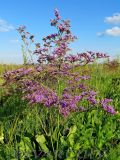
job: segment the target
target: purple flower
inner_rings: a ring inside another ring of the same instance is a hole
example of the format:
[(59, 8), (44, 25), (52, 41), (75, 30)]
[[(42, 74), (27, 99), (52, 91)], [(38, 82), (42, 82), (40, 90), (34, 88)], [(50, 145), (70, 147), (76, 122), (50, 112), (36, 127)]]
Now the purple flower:
[(83, 96), (79, 95), (81, 96), (74, 96), (75, 103), (76, 102), (80, 102), (78, 101), (82, 100)]
[(90, 92), (89, 90), (89, 95), (92, 97), (96, 96), (97, 92), (96, 92), (92, 90)]
[(96, 101), (95, 97), (92, 97), (90, 96), (86, 99), (93, 105), (97, 104), (97, 99)]
[(35, 98), (35, 102), (38, 103), (43, 101), (44, 100), (44, 96), (40, 94), (41, 95), (37, 94), (39, 95), (36, 94), (34, 98)]
[(58, 28), (60, 32), (64, 32), (66, 29), (64, 25), (63, 24), (59, 24)]
[(55, 14), (55, 15), (58, 21), (60, 18), (60, 17), (58, 9), (56, 9), (54, 10)]
[(83, 90), (87, 88), (84, 84), (80, 84), (79, 83), (78, 88)]
[(81, 93), (82, 98), (83, 97), (89, 94), (87, 93), (89, 92), (84, 91)]
[(109, 56), (103, 53), (101, 53), (97, 52), (96, 55), (97, 58), (109, 58)]
[(54, 20), (50, 20), (51, 24), (51, 26), (57, 26), (55, 25), (59, 22), (58, 21), (57, 19), (52, 19)]
[(48, 62), (54, 61), (55, 60), (55, 56), (51, 55), (47, 55), (46, 58)]
[(39, 72), (40, 72), (44, 69), (40, 66), (36, 66), (36, 70)]
[(4, 77), (6, 80), (15, 79), (26, 76), (27, 75), (31, 73), (32, 73), (33, 69), (31, 68), (25, 69), (27, 68), (19, 68), (19, 69), (11, 71), (9, 71), (5, 73), (4, 72)]
[(108, 105), (108, 103), (112, 101), (112, 99), (108, 99), (106, 98), (102, 100), (100, 101), (102, 102), (100, 102), (102, 106), (103, 109), (107, 112), (113, 114), (117, 114), (117, 113), (113, 107), (113, 106)]
[(79, 60), (77, 55), (70, 55), (66, 57), (66, 61), (70, 61), (68, 62), (73, 63)]
[(70, 62), (70, 63), (74, 63), (74, 62), (78, 61), (78, 56), (76, 55), (70, 55), (66, 57), (66, 60)]
[(62, 108), (67, 107), (67, 102), (61, 100), (60, 103), (60, 104)]
[(24, 31), (26, 28), (26, 26), (21, 26), (16, 30), (20, 33), (24, 32)]
[[(55, 9), (54, 12), (55, 18), (51, 22), (51, 26), (53, 26), (57, 29), (57, 33), (50, 34), (43, 38), (43, 45), (39, 43), (36, 44), (36, 49), (34, 52), (38, 57), (37, 61), (39, 62), (39, 65), (33, 65), (32, 68), (21, 68), (4, 74), (4, 78), (7, 80), (11, 80), (16, 81), (16, 79), (21, 80), (19, 82), (21, 87), (24, 94), (24, 99), (28, 100), (29, 103), (34, 104), (41, 104), (46, 107), (58, 106), (56, 107), (62, 115), (66, 116), (75, 111), (87, 111), (86, 108), (80, 106), (86, 101), (90, 104), (94, 105), (98, 103), (96, 97), (97, 93), (91, 90), (83, 84), (85, 80), (91, 79), (89, 76), (81, 75), (79, 71), (74, 73), (73, 66), (76, 70), (76, 66), (84, 65), (93, 62), (98, 58), (107, 58), (108, 56), (102, 53), (89, 51), (72, 55), (67, 51), (70, 51), (69, 45), (71, 41), (72, 42), (77, 38), (71, 33), (70, 26), (70, 20), (62, 20), (57, 9)], [(56, 84), (59, 77), (64, 77), (66, 88), (63, 89), (64, 84), (61, 88), (64, 91), (58, 97), (57, 93), (59, 91), (54, 91), (50, 88), (59, 88), (57, 87), (49, 84), (47, 80), (51, 81), (52, 77)], [(29, 40), (33, 40), (34, 36), (25, 31), (25, 26), (20, 26), (18, 30), (25, 45), (29, 48)], [(101, 104), (104, 110), (112, 114), (117, 114), (113, 107), (108, 104), (112, 100), (108, 99), (101, 100)], [(47, 84), (53, 87), (49, 88), (43, 84)], [(45, 82), (40, 83), (43, 78)], [(41, 72), (42, 70), (42, 74), (40, 74)], [(50, 76), (50, 78), (46, 76)]]

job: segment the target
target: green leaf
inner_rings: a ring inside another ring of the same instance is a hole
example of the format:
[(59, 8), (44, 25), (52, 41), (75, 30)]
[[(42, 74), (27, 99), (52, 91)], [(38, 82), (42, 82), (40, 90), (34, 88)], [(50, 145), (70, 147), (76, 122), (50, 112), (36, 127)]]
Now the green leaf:
[(71, 134), (72, 134), (76, 133), (77, 129), (77, 126), (76, 125), (72, 125), (74, 126), (70, 127), (70, 130), (68, 135)]
[(98, 148), (101, 150), (103, 146), (104, 142), (103, 140), (100, 140), (98, 144)]
[(74, 134), (70, 134), (68, 138), (68, 140), (71, 146), (75, 145), (74, 144)]
[(49, 151), (49, 150), (46, 145), (47, 144), (41, 143), (40, 142), (40, 146), (43, 152), (44, 151), (46, 153), (50, 152)]
[(80, 143), (76, 143), (74, 146), (74, 150), (77, 151), (79, 150), (81, 146), (80, 147)]
[(36, 135), (36, 140), (39, 144), (43, 152), (44, 151), (46, 153), (50, 152), (49, 151), (49, 150), (46, 145), (46, 143), (45, 145), (46, 140), (44, 135)]
[(67, 134), (68, 140), (71, 146), (75, 145), (74, 144), (74, 137), (77, 130), (77, 129), (76, 125), (72, 125), (74, 126), (70, 127), (70, 130), (68, 136)]
[(0, 143), (4, 143), (4, 141), (2, 140), (4, 140), (3, 127), (0, 123)]
[(45, 137), (43, 136), (45, 135), (36, 135), (36, 141), (39, 143), (45, 143), (46, 141)]
[(69, 156), (70, 158), (74, 158), (76, 155), (72, 150), (69, 154)]
[(64, 136), (61, 136), (60, 139), (61, 143), (63, 146), (67, 146), (67, 141), (65, 141)]
[(64, 160), (73, 160), (73, 158), (69, 157)]
[(2, 132), (0, 135), (0, 143), (5, 143), (3, 142), (4, 138), (4, 134)]
[(56, 142), (57, 140), (57, 127), (56, 127), (52, 135), (53, 138)]
[(20, 151), (24, 152), (28, 152), (31, 151), (30, 147), (31, 143), (29, 138), (27, 137), (23, 137), (23, 139), (21, 141), (19, 145), (20, 147)]

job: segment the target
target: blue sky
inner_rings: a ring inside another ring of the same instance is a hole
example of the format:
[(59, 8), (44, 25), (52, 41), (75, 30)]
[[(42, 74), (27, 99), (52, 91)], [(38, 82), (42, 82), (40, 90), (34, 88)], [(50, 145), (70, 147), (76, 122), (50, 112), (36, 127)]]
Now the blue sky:
[(79, 38), (72, 46), (74, 48), (75, 52), (78, 51), (80, 52), (89, 50), (96, 51), (104, 52), (109, 54), (112, 56), (120, 55), (120, 0), (0, 0), (0, 63), (21, 63), (22, 61), (21, 46), (21, 42), (20, 37), (16, 30), (17, 26), (23, 25), (27, 26), (27, 30), (36, 36), (37, 41), (40, 41), (42, 37), (50, 33), (55, 33), (54, 29), (49, 25), (50, 19), (54, 17), (53, 12), (54, 8), (58, 8), (63, 19), (71, 19), (72, 32)]

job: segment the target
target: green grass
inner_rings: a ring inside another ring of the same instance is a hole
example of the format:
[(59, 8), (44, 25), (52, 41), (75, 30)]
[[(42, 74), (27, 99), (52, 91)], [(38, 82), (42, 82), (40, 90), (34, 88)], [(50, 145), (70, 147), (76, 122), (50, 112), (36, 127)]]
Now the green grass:
[[(23, 159), (30, 160), (36, 159), (48, 160), (54, 160), (54, 156), (53, 152), (58, 140), (56, 136), (58, 132), (57, 123), (57, 112), (53, 109), (46, 109), (42, 106), (34, 105), (36, 106), (31, 107), (25, 102), (21, 100), (21, 95), (17, 93), (7, 97), (2, 97), (2, 86), (0, 92), (1, 92), (0, 113), (0, 160), (25, 160)], [(59, 132), (60, 132), (58, 160), (77, 160), (78, 156), (85, 160), (120, 160), (120, 155), (119, 151), (120, 147), (120, 122), (118, 117), (108, 114), (98, 108), (98, 110), (93, 110), (87, 113), (72, 113), (67, 121), (63, 121), (61, 116), (59, 117), (61, 122)], [(84, 69), (80, 68), (77, 70), (81, 73), (82, 72), (85, 74), (91, 74), (91, 79), (88, 83), (94, 89), (99, 92), (100, 97), (112, 98), (115, 109), (120, 112), (120, 67), (110, 70), (102, 65), (92, 64), (94, 65), (87, 66)], [(0, 65), (0, 75), (6, 70), (12, 70), (21, 67), (16, 65)], [(0, 83), (2, 84), (3, 79), (1, 77)], [(36, 155), (41, 154), (41, 158)], [(2, 141), (2, 137), (4, 137), (4, 142)]]

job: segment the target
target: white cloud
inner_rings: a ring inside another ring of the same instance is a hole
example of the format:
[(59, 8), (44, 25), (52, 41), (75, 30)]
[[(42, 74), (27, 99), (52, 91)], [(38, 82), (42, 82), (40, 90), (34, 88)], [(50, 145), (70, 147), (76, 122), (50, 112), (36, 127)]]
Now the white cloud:
[(2, 19), (0, 19), (0, 32), (8, 32), (14, 29), (14, 27), (6, 21)]
[(108, 35), (113, 36), (120, 36), (120, 27), (114, 26), (116, 27), (110, 28), (112, 29), (108, 29), (104, 32)]
[(107, 29), (103, 32), (101, 32), (97, 33), (97, 36), (100, 36), (105, 35), (117, 37), (120, 36), (120, 27), (116, 26), (110, 29)]
[(115, 13), (117, 14), (113, 14), (113, 16), (107, 17), (106, 16), (104, 22), (113, 24), (117, 25), (120, 24), (120, 13)]

